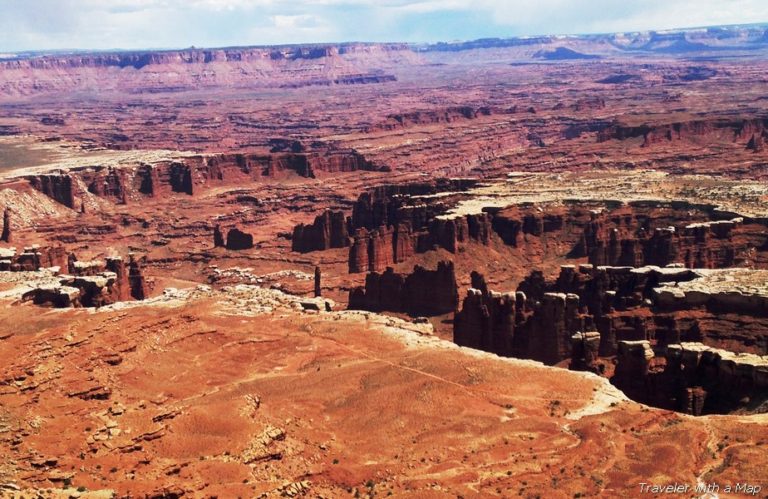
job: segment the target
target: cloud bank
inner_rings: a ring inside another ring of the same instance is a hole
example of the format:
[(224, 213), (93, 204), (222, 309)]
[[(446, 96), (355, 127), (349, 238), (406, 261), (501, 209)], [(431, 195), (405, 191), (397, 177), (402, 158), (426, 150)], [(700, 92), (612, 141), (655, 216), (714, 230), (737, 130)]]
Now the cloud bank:
[(664, 0), (297, 0), (131, 0), (0, 0), (0, 52), (53, 49), (166, 48), (196, 46), (219, 46), (352, 41), (392, 41), (427, 42), (525, 35), (614, 32), (768, 21), (768, 3), (763, 0), (697, 0), (672, 2)]

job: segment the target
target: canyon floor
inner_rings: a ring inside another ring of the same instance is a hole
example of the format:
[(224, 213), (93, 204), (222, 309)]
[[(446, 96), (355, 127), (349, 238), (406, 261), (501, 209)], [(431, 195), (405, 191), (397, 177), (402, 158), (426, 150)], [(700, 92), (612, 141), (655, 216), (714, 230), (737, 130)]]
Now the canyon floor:
[(755, 27), (727, 31), (643, 34), (631, 43), (609, 35), (422, 47), (394, 44), (368, 44), (38, 56), (0, 61), (0, 489), (0, 497), (661, 497), (667, 485), (684, 497), (765, 497), (768, 438), (768, 110), (768, 29)]

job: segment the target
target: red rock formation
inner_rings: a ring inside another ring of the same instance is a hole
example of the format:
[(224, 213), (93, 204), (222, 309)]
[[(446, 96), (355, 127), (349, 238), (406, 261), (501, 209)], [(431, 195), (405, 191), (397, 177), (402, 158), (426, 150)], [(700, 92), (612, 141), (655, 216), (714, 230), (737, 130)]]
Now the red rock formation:
[(321, 297), (322, 295), (321, 272), (320, 267), (316, 265), (314, 273), (314, 293), (315, 297)]
[(314, 251), (320, 251), (332, 248), (341, 248), (350, 246), (350, 242), (346, 219), (343, 212), (327, 210), (317, 217), (312, 225), (300, 224), (294, 227), (292, 239), (292, 250), (304, 253)]
[(142, 165), (137, 168), (134, 182), (138, 191), (142, 194), (150, 196), (154, 196), (158, 190), (160, 182), (158, 174), (158, 169), (152, 165)]
[(229, 250), (244, 250), (253, 248), (253, 235), (244, 232), (237, 228), (233, 228), (228, 232), (226, 242), (226, 248)]
[(403, 128), (408, 128), (414, 126), (435, 124), (442, 123), (449, 123), (462, 120), (472, 120), (482, 116), (489, 116), (503, 111), (486, 107), (474, 108), (470, 106), (460, 106), (431, 110), (423, 110), (389, 115), (385, 121), (369, 128), (369, 132), (385, 130), (393, 130)]
[(747, 144), (747, 149), (751, 150), (756, 153), (762, 152), (765, 148), (765, 136), (767, 132), (760, 133), (754, 133)]
[(180, 192), (190, 195), (194, 194), (193, 168), (192, 165), (176, 162), (171, 163), (169, 170), (170, 185), (173, 192)]
[(530, 358), (549, 364), (555, 364), (571, 357), (571, 336), (580, 331), (584, 331), (589, 323), (581, 313), (579, 305), (579, 295), (548, 292), (543, 294), (542, 301), (526, 304), (531, 310), (530, 315), (517, 325), (517, 331), (520, 338), (518, 349), (525, 358)]
[(664, 372), (652, 374), (651, 385), (655, 391), (651, 395), (658, 406), (662, 405), (694, 415), (710, 413), (728, 413), (763, 400), (768, 389), (768, 364), (763, 357), (752, 355), (735, 355), (729, 351), (708, 347), (700, 343), (683, 343), (668, 346), (662, 354), (666, 361)]
[(417, 238), (415, 238), (411, 229), (410, 222), (400, 222), (395, 228), (393, 236), (393, 258), (395, 262), (403, 262), (410, 258), (416, 251)]
[(382, 226), (372, 231), (362, 228), (358, 229), (349, 255), (349, 272), (380, 271), (388, 265), (405, 261), (415, 253), (422, 253), (439, 247), (454, 253), (458, 251), (459, 243), (475, 242), (486, 245), (490, 243), (491, 226), (488, 214), (480, 214), (448, 219), (435, 218), (431, 220), (426, 230), (414, 231), (410, 221), (398, 222), (396, 226)]
[(593, 331), (588, 332), (577, 332), (571, 338), (571, 361), (569, 368), (573, 370), (594, 372), (599, 373), (603, 371), (605, 366), (598, 363), (600, 340), (600, 336), (599, 332)]
[(587, 110), (595, 110), (604, 109), (606, 106), (605, 99), (600, 97), (590, 97), (577, 100), (572, 106), (573, 110), (579, 112)]
[[(458, 344), (492, 352), (500, 355), (534, 359), (550, 364), (557, 364), (571, 355), (572, 336), (590, 324), (589, 318), (580, 310), (578, 295), (561, 293), (538, 292), (529, 285), (520, 287), (516, 293), (497, 293), (489, 291), (482, 276), (472, 272), (472, 287), (464, 301), (463, 307), (454, 320), (454, 341)], [(522, 289), (533, 289), (530, 297)]]
[(407, 275), (398, 274), (389, 266), (384, 273), (371, 272), (367, 275), (365, 286), (350, 290), (349, 309), (401, 312), (414, 316), (435, 316), (455, 311), (458, 301), (458, 294), (453, 262), (441, 261), (435, 270), (429, 270), (419, 266), (415, 266), (412, 273)]
[(114, 273), (116, 277), (114, 287), (116, 295), (116, 301), (127, 301), (131, 296), (131, 287), (129, 281), (128, 272), (124, 260), (120, 257), (110, 257), (106, 259), (106, 269), (109, 271)]
[(22, 300), (29, 300), (38, 305), (60, 308), (71, 307), (99, 307), (115, 303), (118, 299), (120, 292), (117, 288), (117, 282), (116, 275), (112, 272), (105, 272), (92, 275), (74, 276), (61, 276), (58, 284), (41, 286), (27, 292), (23, 295)]
[(381, 227), (370, 235), (368, 252), (369, 260), (369, 269), (375, 271), (386, 268), (394, 263), (394, 231), (392, 227)]
[(217, 224), (214, 228), (213, 238), (214, 240), (214, 247), (225, 247), (226, 245), (224, 236), (221, 230), (221, 226)]
[[(107, 258), (104, 268), (108, 271), (114, 273), (114, 283), (110, 286), (111, 298), (112, 301), (126, 301), (131, 299), (140, 300), (146, 299), (149, 295), (149, 289), (140, 264), (133, 253), (130, 253), (128, 265), (121, 257), (111, 257)], [(88, 275), (92, 276), (101, 274), (99, 265), (92, 265), (84, 266), (79, 267), (74, 265), (76, 275)], [(84, 262), (87, 263), (98, 263), (96, 262)]]
[[(678, 224), (677, 226), (663, 226), (666, 216), (662, 211), (650, 210), (638, 203), (630, 210), (622, 209), (614, 212), (592, 213), (590, 222), (585, 225), (581, 238), (570, 256), (586, 256), (593, 265), (628, 266), (659, 265), (664, 266), (674, 263), (681, 263), (690, 268), (719, 268), (743, 265), (752, 248), (761, 248), (765, 235), (759, 224), (739, 218)], [(676, 210), (684, 221), (686, 216), (681, 210)], [(649, 218), (655, 215), (657, 219)]]
[(266, 177), (278, 177), (291, 172), (303, 177), (314, 178), (317, 172), (330, 173), (348, 172), (361, 170), (378, 171), (384, 168), (368, 160), (355, 150), (330, 147), (321, 147), (314, 150), (297, 153), (250, 153), (214, 154), (184, 157), (173, 161), (162, 161), (152, 165), (140, 164), (117, 168), (95, 167), (79, 169), (66, 174), (56, 175), (49, 174), (26, 177), (32, 186), (58, 202), (72, 208), (78, 206), (78, 180), (92, 194), (124, 205), (130, 199), (145, 196), (155, 197), (163, 194), (174, 193), (194, 194), (214, 185), (231, 184), (254, 181)]
[(616, 370), (611, 382), (618, 387), (634, 400), (646, 400), (650, 399), (648, 377), (651, 367), (651, 360), (655, 357), (649, 341), (645, 340), (621, 341), (618, 344)]
[(87, 184), (88, 191), (98, 196), (111, 199), (118, 204), (124, 204), (127, 202), (126, 175), (126, 171), (110, 168), (105, 171), (99, 171)]
[(624, 140), (643, 136), (642, 147), (648, 147), (658, 143), (681, 140), (709, 139), (722, 138), (730, 140), (748, 141), (754, 133), (762, 133), (768, 126), (768, 119), (764, 118), (743, 119), (739, 118), (722, 118), (718, 119), (697, 120), (667, 124), (624, 125), (619, 123), (615, 123), (601, 130), (598, 134), (598, 142), (604, 142), (610, 140)]
[(709, 347), (700, 343), (671, 344), (655, 353), (648, 341), (620, 342), (615, 374), (610, 381), (637, 401), (663, 408), (681, 411), (692, 415), (728, 413), (738, 410), (744, 410), (764, 400), (768, 385), (768, 364), (762, 356), (744, 354), (738, 355), (726, 350)]
[(442, 178), (429, 182), (423, 182), (380, 186), (360, 194), (353, 208), (351, 226), (355, 230), (359, 228), (375, 229), (383, 225), (396, 225), (401, 222), (409, 222), (413, 231), (419, 231), (426, 228), (434, 217), (444, 212), (445, 206), (439, 202), (426, 202), (413, 197), (441, 193), (456, 193), (476, 185), (477, 181), (473, 179), (446, 179)]
[(40, 175), (27, 177), (30, 183), (33, 187), (54, 200), (70, 208), (75, 209), (75, 188), (73, 180), (70, 174), (52, 175)]
[(64, 247), (59, 245), (42, 247), (38, 245), (34, 245), (29, 247), (25, 247), (21, 253), (17, 254), (15, 248), (5, 249), (0, 252), (2, 259), (0, 262), (0, 270), (9, 271), (36, 271), (43, 267), (47, 268), (56, 267), (60, 269), (67, 268), (68, 256)]
[(394, 258), (395, 232), (393, 228), (383, 226), (375, 230), (369, 231), (362, 228), (356, 232), (353, 243), (350, 248), (349, 259), (349, 271), (353, 273), (370, 271), (375, 272), (381, 272), (389, 266), (395, 263)]
[[(577, 269), (573, 266), (563, 266), (556, 281), (546, 282), (540, 272), (534, 272), (518, 286), (512, 349), (504, 345), (497, 348), (486, 341), (466, 341), (462, 338), (481, 338), (483, 329), (457, 331), (459, 342), (501, 354), (540, 360), (549, 363), (557, 363), (574, 354), (577, 365), (585, 351), (573, 352), (567, 344), (576, 332), (595, 331), (599, 334), (599, 356), (615, 356), (621, 341), (649, 341), (659, 347), (684, 341), (703, 341), (711, 346), (737, 351), (763, 354), (768, 352), (768, 341), (761, 331), (768, 326), (768, 301), (758, 296), (743, 296), (730, 293), (682, 293), (666, 283), (679, 285), (700, 278), (696, 272), (683, 268), (645, 267), (641, 268), (582, 265)], [(473, 299), (482, 304), (483, 292)], [(590, 344), (597, 340), (590, 338)]]
[(463, 301), (461, 310), (454, 315), (454, 342), (459, 345), (492, 352), (505, 356), (513, 356), (515, 352), (515, 331), (516, 303), (517, 299), (514, 293), (496, 293), (488, 290), (485, 280), (480, 274), (473, 272), (471, 276), (472, 285)]
[(0, 241), (8, 243), (12, 242), (12, 232), (11, 213), (11, 209), (8, 207), (6, 207), (3, 212), (3, 228), (0, 234)]
[(143, 300), (149, 297), (149, 287), (145, 277), (144, 277), (140, 262), (134, 257), (136, 256), (131, 253), (128, 266), (128, 278), (130, 289), (130, 296), (136, 300)]
[[(221, 49), (190, 49), (171, 51), (118, 52), (112, 53), (59, 55), (17, 58), (0, 62), (0, 93), (6, 95), (22, 95), (59, 92), (87, 91), (143, 93), (153, 93), (219, 87), (237, 88), (259, 86), (287, 87), (320, 84), (324, 85), (365, 84), (394, 81), (396, 76), (385, 72), (380, 68), (415, 59), (415, 55), (407, 44), (347, 44), (343, 45), (326, 45), (233, 48)], [(155, 78), (160, 72), (167, 76), (161, 80)]]

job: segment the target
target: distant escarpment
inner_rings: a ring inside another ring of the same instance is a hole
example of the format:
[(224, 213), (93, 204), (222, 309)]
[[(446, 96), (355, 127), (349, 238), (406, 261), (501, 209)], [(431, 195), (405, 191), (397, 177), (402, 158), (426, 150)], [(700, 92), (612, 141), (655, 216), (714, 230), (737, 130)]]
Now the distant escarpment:
[(369, 132), (376, 131), (394, 130), (402, 128), (408, 128), (412, 126), (436, 124), (444, 124), (458, 121), (471, 120), (484, 116), (489, 116), (495, 114), (502, 114), (512, 111), (487, 107), (457, 106), (444, 108), (413, 111), (402, 113), (388, 115), (385, 121), (372, 126), (368, 130)]
[(89, 194), (121, 204), (137, 201), (144, 197), (162, 196), (171, 193), (195, 194), (212, 186), (254, 181), (270, 178), (280, 178), (290, 175), (313, 178), (319, 175), (358, 171), (381, 171), (387, 167), (375, 164), (353, 150), (326, 149), (300, 152), (246, 153), (216, 154), (181, 157), (149, 164), (115, 167), (101, 166), (77, 168), (65, 172), (30, 175), (25, 177), (33, 187), (57, 202), (73, 209), (79, 209), (84, 195)]
[(382, 83), (395, 80), (396, 76), (382, 68), (394, 69), (400, 64), (417, 61), (418, 57), (407, 44), (353, 44), (209, 49), (194, 49), (159, 51), (63, 54), (0, 60), (0, 96), (14, 96), (92, 90), (103, 92), (153, 93), (219, 87), (238, 88), (271, 86), (282, 87), (287, 86)]
[(534, 58), (538, 58), (548, 60), (587, 60), (600, 59), (600, 56), (582, 53), (565, 47), (558, 47), (551, 51), (544, 50), (538, 51), (534, 54)]
[(762, 140), (768, 136), (768, 118), (764, 117), (747, 118), (735, 117), (733, 118), (716, 118), (685, 121), (666, 124), (645, 124), (631, 125), (615, 123), (606, 127), (598, 132), (597, 141), (602, 142), (610, 140), (624, 140), (638, 138), (642, 138), (641, 146), (646, 147), (676, 141), (712, 141), (717, 140), (742, 143), (746, 147), (756, 150), (762, 144)]

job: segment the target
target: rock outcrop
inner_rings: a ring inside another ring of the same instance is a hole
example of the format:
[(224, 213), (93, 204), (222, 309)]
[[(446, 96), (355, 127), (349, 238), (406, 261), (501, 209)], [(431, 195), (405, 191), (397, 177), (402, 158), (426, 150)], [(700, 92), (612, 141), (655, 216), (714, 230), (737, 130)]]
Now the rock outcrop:
[(651, 361), (654, 357), (654, 353), (649, 341), (645, 340), (641, 340), (633, 341), (626, 340), (618, 342), (616, 370), (612, 382), (629, 396), (636, 400), (641, 400), (648, 388), (648, 375), (650, 371)]
[(588, 332), (578, 332), (571, 336), (571, 362), (569, 368), (573, 370), (600, 373), (604, 371), (604, 365), (599, 363), (599, 355), (600, 333), (596, 331), (590, 331)]
[(111, 304), (118, 301), (119, 291), (116, 286), (118, 277), (112, 272), (103, 272), (95, 275), (81, 276), (70, 276), (66, 275), (60, 276), (58, 285), (47, 285), (38, 287), (24, 294), (22, 299), (31, 301), (37, 305), (59, 308), (74, 307), (99, 307)]
[(71, 170), (65, 173), (32, 175), (24, 177), (31, 186), (57, 202), (72, 209), (79, 209), (85, 196), (94, 196), (108, 200), (116, 204), (139, 202), (146, 197), (158, 197), (175, 193), (193, 195), (215, 186), (256, 181), (267, 178), (282, 178), (292, 175), (313, 179), (319, 174), (329, 174), (364, 170), (369, 171), (386, 170), (385, 166), (375, 164), (356, 151), (321, 145), (314, 149), (297, 152), (216, 153), (196, 155), (183, 155), (171, 160), (164, 159), (148, 164), (141, 163), (125, 164), (118, 166), (95, 166)]
[[(414, 254), (440, 248), (455, 253), (466, 243), (488, 245), (495, 236), (525, 257), (536, 261), (551, 258), (587, 258), (593, 265), (632, 266), (682, 264), (690, 268), (719, 268), (754, 264), (768, 265), (768, 232), (765, 219), (749, 219), (716, 212), (711, 206), (653, 201), (567, 202), (560, 206), (512, 205), (504, 208), (488, 207), (479, 212), (466, 213), (450, 208), (460, 197), (461, 183), (442, 185), (441, 196), (429, 196), (430, 190), (419, 184), (409, 190), (402, 186), (400, 190), (379, 188), (363, 193), (355, 204), (349, 226), (356, 239), (350, 252), (349, 267), (351, 272), (382, 271), (390, 262), (399, 263)], [(393, 246), (391, 259), (388, 246)]]
[(46, 174), (28, 177), (29, 182), (33, 187), (57, 202), (69, 208), (73, 209), (76, 207), (75, 198), (76, 187), (71, 174)]
[(463, 301), (461, 310), (454, 315), (454, 342), (459, 345), (497, 353), (504, 356), (512, 356), (516, 353), (515, 336), (516, 304), (518, 297), (513, 293), (496, 293), (489, 290), (482, 275), (474, 271), (471, 276), (472, 285)]
[(694, 140), (704, 138), (738, 141), (745, 145), (755, 133), (762, 134), (768, 127), (768, 118), (751, 118), (747, 119), (737, 118), (719, 118), (721, 119), (699, 120), (661, 124), (627, 125), (615, 123), (605, 128), (598, 133), (598, 142), (604, 142), (610, 140), (624, 140), (642, 137), (642, 147), (649, 147), (655, 144), (676, 141)]
[(59, 245), (42, 247), (38, 245), (34, 245), (23, 248), (22, 252), (18, 253), (16, 248), (0, 248), (0, 271), (36, 271), (42, 268), (67, 268), (68, 264), (68, 256), (64, 247)]
[(314, 297), (321, 297), (322, 295), (321, 271), (320, 267), (316, 265), (314, 273)]
[(367, 275), (365, 286), (350, 289), (349, 309), (376, 311), (386, 311), (406, 313), (412, 316), (434, 316), (454, 312), (458, 302), (458, 293), (453, 262), (443, 262), (438, 263), (436, 270), (429, 270), (419, 266), (415, 266), (412, 273), (405, 275), (397, 273), (390, 267), (382, 273), (372, 272)]
[(751, 354), (738, 354), (725, 350), (709, 347), (699, 342), (687, 342), (669, 345), (655, 353), (648, 341), (619, 342), (619, 351), (613, 383), (634, 399), (645, 403), (694, 415), (725, 413), (741, 410), (752, 410), (768, 401), (768, 357)]
[(39, 286), (23, 294), (23, 300), (28, 300), (38, 305), (58, 308), (75, 307), (100, 307), (122, 301), (146, 299), (149, 295), (149, 287), (138, 260), (131, 254), (127, 265), (121, 257), (110, 257), (105, 260), (79, 261), (73, 255), (69, 255), (68, 273), (57, 276), (58, 283)]
[(745, 237), (740, 241), (734, 237), (745, 220), (739, 217), (733, 219), (691, 223), (678, 227), (670, 226), (666, 227), (644, 228), (637, 219), (625, 218), (614, 219), (614, 223), (607, 225), (605, 218), (596, 215), (584, 229), (582, 239), (574, 250), (574, 255), (585, 254), (593, 265), (634, 266), (653, 265), (664, 266), (674, 263), (681, 263), (690, 268), (719, 268), (733, 266), (741, 263), (750, 246), (749, 240)]
[[(745, 269), (693, 270), (680, 267), (613, 267), (584, 264), (577, 267), (565, 264), (556, 280), (547, 282), (540, 272), (534, 272), (518, 286), (514, 302), (514, 323), (504, 329), (504, 341), (496, 341), (493, 324), (510, 322), (494, 315), (494, 310), (503, 310), (495, 302), (503, 299), (512, 304), (512, 294), (491, 294), (483, 285), (470, 291), (454, 325), (455, 342), (503, 355), (539, 360), (552, 365), (570, 358), (582, 370), (594, 355), (586, 351), (587, 335), (590, 350), (597, 344), (599, 357), (617, 356), (620, 342), (649, 341), (655, 348), (682, 342), (702, 341), (711, 346), (741, 352), (768, 354), (768, 340), (763, 333), (768, 326), (768, 290), (761, 284), (765, 272)], [(473, 274), (473, 288), (480, 282)]]
[(350, 246), (350, 239), (348, 230), (347, 219), (342, 211), (335, 211), (327, 210), (316, 217), (314, 223), (308, 225), (300, 224), (294, 227), (292, 238), (292, 250), (295, 251), (305, 253), (313, 251), (320, 251), (335, 248), (342, 248)]
[(3, 222), (2, 231), (0, 234), (0, 241), (7, 243), (12, 242), (12, 231), (11, 208), (6, 207), (3, 212)]
[(506, 112), (506, 110), (492, 108), (485, 106), (477, 108), (469, 106), (458, 106), (456, 107), (414, 111), (389, 115), (384, 122), (379, 123), (369, 128), (368, 132), (385, 131), (409, 128), (414, 126), (431, 125), (445, 123), (451, 123), (456, 121), (473, 120), (483, 116), (489, 116)]
[(539, 296), (533, 294), (529, 297), (520, 287), (516, 293), (496, 293), (489, 290), (480, 274), (472, 273), (472, 284), (460, 310), (454, 317), (454, 340), (457, 344), (489, 351), (499, 355), (533, 359), (549, 364), (556, 364), (571, 356), (571, 337), (589, 324), (581, 310), (578, 295), (572, 294), (544, 292)]
[(370, 231), (360, 228), (355, 234), (353, 243), (350, 248), (349, 257), (349, 269), (351, 273), (371, 271), (376, 272), (382, 271), (393, 264), (403, 260), (395, 258), (395, 241), (397, 237), (395, 230), (391, 227), (383, 226), (375, 230)]
[(213, 237), (214, 247), (225, 247), (226, 243), (224, 235), (221, 229), (221, 226), (217, 224), (214, 228)]
[(486, 245), (490, 243), (491, 231), (490, 218), (486, 213), (479, 215), (472, 215), (448, 219), (436, 218), (416, 231), (410, 220), (399, 222), (395, 225), (382, 225), (375, 229), (357, 228), (349, 255), (349, 269), (351, 273), (370, 271), (381, 271), (389, 265), (405, 261), (415, 253), (421, 253), (438, 248), (443, 248), (453, 253), (457, 252), (460, 244), (472, 241)]
[(139, 260), (131, 253), (129, 260), (128, 269), (128, 281), (130, 289), (130, 294), (133, 299), (138, 300), (143, 300), (149, 297), (150, 287), (145, 277)]
[(244, 232), (238, 228), (233, 228), (228, 231), (226, 239), (226, 249), (231, 250), (241, 250), (250, 249), (254, 247), (253, 238), (251, 234)]

